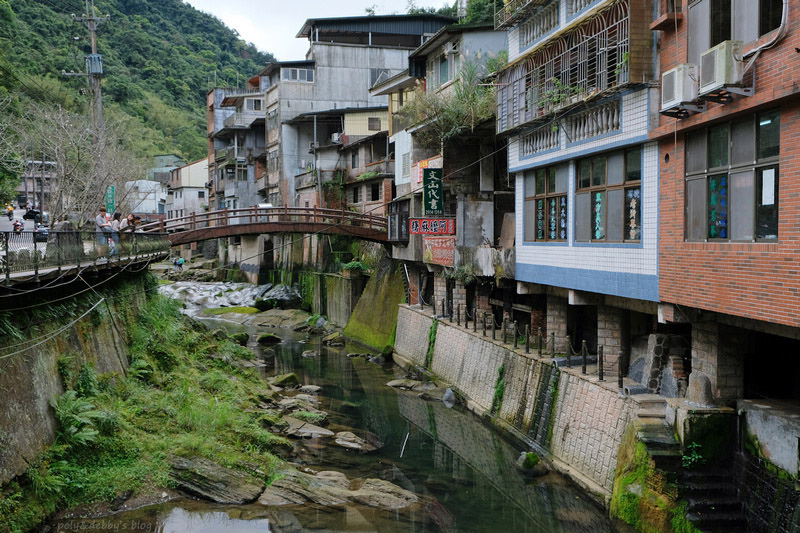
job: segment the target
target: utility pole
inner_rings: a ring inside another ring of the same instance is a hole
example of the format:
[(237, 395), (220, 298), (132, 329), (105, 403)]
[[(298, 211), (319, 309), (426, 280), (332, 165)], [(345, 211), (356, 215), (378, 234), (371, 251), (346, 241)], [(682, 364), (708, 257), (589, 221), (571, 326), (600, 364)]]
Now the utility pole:
[(90, 91), (92, 96), (93, 104), (94, 120), (97, 127), (101, 127), (103, 123), (103, 114), (101, 94), (102, 60), (101, 55), (97, 53), (96, 30), (97, 23), (111, 20), (109, 14), (104, 17), (99, 17), (95, 16), (94, 0), (86, 0), (86, 13), (79, 17), (74, 14), (72, 16), (73, 21), (78, 22), (83, 22), (86, 26), (90, 33), (91, 45), (91, 54), (86, 57), (86, 75), (88, 76)]

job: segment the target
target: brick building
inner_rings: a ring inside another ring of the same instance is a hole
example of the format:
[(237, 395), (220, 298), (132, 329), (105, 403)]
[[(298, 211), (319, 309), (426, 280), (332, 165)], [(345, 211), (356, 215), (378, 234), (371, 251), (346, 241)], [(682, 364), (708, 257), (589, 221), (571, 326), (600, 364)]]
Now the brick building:
[(708, 376), (714, 397), (727, 403), (740, 398), (800, 398), (800, 366), (796, 361), (800, 335), (800, 283), (797, 266), (800, 236), (797, 220), (800, 209), (798, 164), (792, 139), (798, 130), (800, 39), (800, 3), (777, 0), (720, 3), (709, 0), (660, 1), (653, 27), (659, 47), (662, 78), (661, 116), (650, 132), (650, 139), (659, 141), (658, 167), (660, 176), (659, 265), (660, 321), (667, 323), (682, 323), (691, 328), (693, 376)]

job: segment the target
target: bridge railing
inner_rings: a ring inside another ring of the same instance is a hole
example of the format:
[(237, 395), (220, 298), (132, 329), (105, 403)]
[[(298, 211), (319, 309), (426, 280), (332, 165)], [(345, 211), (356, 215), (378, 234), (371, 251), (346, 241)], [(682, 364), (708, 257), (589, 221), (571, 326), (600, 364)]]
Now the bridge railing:
[(170, 243), (166, 234), (157, 232), (145, 233), (141, 232), (121, 233), (117, 242), (110, 243), (108, 237), (110, 233), (99, 234), (93, 230), (80, 230), (76, 231), (45, 231), (0, 232), (0, 274), (8, 281), (13, 274), (28, 272), (35, 275), (47, 270), (78, 266), (103, 260), (132, 259), (170, 251)]
[(311, 223), (358, 226), (381, 231), (387, 231), (387, 218), (382, 216), (328, 208), (284, 207), (252, 207), (232, 209), (224, 209), (199, 213), (193, 213), (189, 215), (146, 224), (138, 227), (144, 232), (161, 232), (172, 233), (221, 226), (241, 224), (274, 223)]

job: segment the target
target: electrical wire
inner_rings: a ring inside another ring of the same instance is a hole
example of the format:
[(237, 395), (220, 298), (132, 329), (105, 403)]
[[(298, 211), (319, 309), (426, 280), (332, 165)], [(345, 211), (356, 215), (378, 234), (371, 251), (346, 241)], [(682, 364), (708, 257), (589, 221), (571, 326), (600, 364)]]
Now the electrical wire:
[(86, 316), (101, 304), (106, 298), (102, 298), (97, 302), (88, 310), (80, 316), (69, 323), (63, 326), (51, 334), (50, 334), (44, 339), (36, 343), (21, 350), (2, 355), (0, 355), (0, 360), (2, 360), (24, 352), (42, 344), (53, 338), (54, 338)]

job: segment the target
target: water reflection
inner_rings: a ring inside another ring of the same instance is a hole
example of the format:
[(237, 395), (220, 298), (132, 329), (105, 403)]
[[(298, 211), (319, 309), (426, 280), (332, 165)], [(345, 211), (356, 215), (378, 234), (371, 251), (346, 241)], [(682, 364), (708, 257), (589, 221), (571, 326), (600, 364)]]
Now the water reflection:
[[(421, 496), (422, 504), (400, 511), (383, 511), (355, 504), (332, 508), (313, 505), (269, 507), (254, 504), (243, 506), (220, 506), (186, 499), (102, 519), (117, 525), (119, 531), (135, 531), (125, 525), (139, 524), (139, 531), (181, 532), (254, 531), (297, 532), (311, 530), (343, 531), (474, 532), (491, 531), (538, 532), (592, 532), (615, 531), (602, 509), (559, 475), (552, 474), (527, 482), (513, 467), (520, 450), (510, 445), (469, 412), (420, 399), (416, 393), (396, 391), (385, 386), (399, 371), (390, 365), (376, 365), (362, 357), (348, 358), (347, 352), (364, 352), (363, 346), (349, 346), (339, 350), (320, 345), (319, 338), (282, 330), (272, 330), (285, 340), (262, 354), (265, 375), (297, 372), (301, 383), (322, 386), (317, 407), (329, 414), (327, 429), (334, 432), (351, 431), (359, 437), (383, 443), (377, 451), (364, 453), (331, 445), (327, 439), (303, 439), (296, 441), (298, 461), (317, 470), (337, 470), (352, 478), (384, 478)], [(263, 328), (232, 326), (236, 330), (248, 330), (253, 340)], [(74, 524), (68, 521), (54, 524), (54, 530), (67, 531)], [(318, 356), (302, 357), (302, 352), (312, 349)]]

